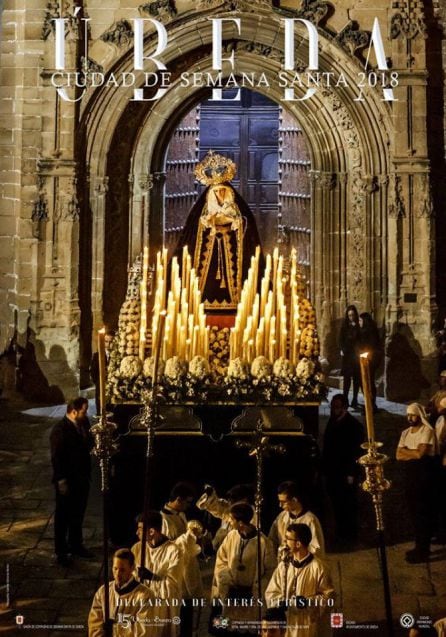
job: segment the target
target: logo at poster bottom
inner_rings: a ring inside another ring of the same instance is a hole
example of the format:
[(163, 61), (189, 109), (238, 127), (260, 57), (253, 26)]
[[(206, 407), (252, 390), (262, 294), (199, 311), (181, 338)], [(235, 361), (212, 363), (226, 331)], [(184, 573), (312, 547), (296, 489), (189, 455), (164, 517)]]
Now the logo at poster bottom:
[(409, 613), (403, 613), (400, 617), (400, 625), (404, 628), (409, 628), (413, 627), (415, 623), (415, 619), (413, 615)]
[(16, 618), (16, 625), (23, 625), (24, 621), (24, 616), (22, 615), (17, 615)]
[(342, 628), (344, 624), (344, 620), (343, 613), (331, 613), (330, 618), (330, 623), (332, 628)]

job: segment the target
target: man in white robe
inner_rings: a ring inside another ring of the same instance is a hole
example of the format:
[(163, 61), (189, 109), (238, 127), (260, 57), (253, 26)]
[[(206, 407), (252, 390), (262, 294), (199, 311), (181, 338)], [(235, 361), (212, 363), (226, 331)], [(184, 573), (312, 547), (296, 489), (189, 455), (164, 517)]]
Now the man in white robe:
[(239, 484), (231, 488), (227, 493), (227, 498), (219, 498), (215, 490), (212, 486), (207, 485), (203, 494), (195, 505), (201, 510), (205, 510), (214, 517), (222, 520), (220, 528), (217, 531), (212, 542), (214, 550), (217, 551), (219, 547), (228, 533), (232, 528), (230, 520), (230, 509), (232, 505), (238, 502), (244, 502), (250, 504), (253, 510), (252, 524), (256, 525), (256, 518), (253, 505), (254, 495), (253, 487), (247, 484)]
[(320, 559), (325, 558), (325, 546), (324, 537), (321, 525), (316, 515), (305, 508), (302, 502), (304, 498), (297, 485), (291, 481), (287, 481), (280, 484), (278, 488), (278, 501), (282, 511), (276, 518), (271, 527), (269, 534), (269, 538), (277, 551), (286, 546), (285, 539), (286, 530), (290, 524), (306, 524), (310, 529), (312, 535), (309, 547), (310, 552)]
[[(109, 585), (109, 609), (110, 615), (109, 619), (113, 637), (155, 637), (163, 637), (154, 620), (153, 604), (154, 596), (148, 588), (136, 580), (133, 575), (135, 560), (133, 553), (127, 549), (120, 549), (114, 553), (112, 570), (114, 579)], [(88, 637), (106, 637), (109, 633), (105, 625), (105, 589), (103, 584), (95, 594), (88, 618)]]
[(198, 537), (198, 525), (189, 526), (185, 512), (193, 504), (195, 493), (191, 485), (184, 482), (178, 482), (172, 489), (168, 501), (161, 510), (162, 520), (162, 533), (175, 543), (180, 550), (183, 568), (182, 577), (183, 606), (181, 610), (181, 635), (189, 635), (192, 631), (194, 616), (192, 600), (203, 596), (203, 588), (198, 559), (201, 548), (197, 541)]
[(406, 497), (408, 510), (415, 533), (415, 547), (406, 552), (406, 561), (410, 563), (421, 563), (429, 560), (430, 545), (433, 532), (435, 508), (436, 468), (437, 441), (434, 430), (427, 420), (424, 409), (419, 403), (413, 403), (407, 406), (407, 418), (409, 426), (401, 434), (396, 453), (396, 458), (400, 463), (404, 478)]
[(229, 632), (238, 632), (237, 627), (243, 633), (243, 627), (235, 625), (240, 622), (245, 623), (245, 631), (258, 633), (257, 629), (251, 623), (251, 629), (246, 622), (256, 622), (258, 618), (258, 609), (262, 602), (258, 597), (258, 579), (261, 578), (262, 597), (276, 563), (273, 547), (265, 535), (261, 533), (261, 572), (258, 573), (257, 550), (258, 546), (256, 529), (251, 523), (253, 513), (251, 505), (244, 503), (236, 503), (230, 508), (230, 513), (233, 530), (229, 532), (217, 552), (212, 588), (213, 610), (210, 622), (217, 626), (219, 612), (233, 624), (233, 631), (229, 626)]
[(143, 526), (142, 520), (138, 521), (137, 533), (139, 540), (132, 548), (136, 560), (135, 571), (140, 579), (146, 585), (158, 602), (157, 612), (162, 628), (161, 637), (176, 637), (180, 631), (177, 622), (179, 616), (182, 602), (182, 587), (183, 566), (180, 549), (174, 543), (161, 533), (162, 525), (162, 515), (157, 511), (149, 511), (147, 515), (147, 537), (144, 570), (140, 570), (141, 558), (141, 545)]
[(311, 542), (311, 529), (305, 524), (291, 524), (287, 529), (285, 538), (288, 548), (287, 558), (282, 560), (274, 572), (265, 593), (266, 600), (268, 607), (284, 607), (287, 611), (287, 624), (286, 637), (321, 637), (328, 631), (329, 621), (324, 615), (326, 610), (334, 603), (334, 589), (326, 566), (308, 550)]
[(171, 540), (174, 540), (187, 531), (187, 520), (185, 512), (193, 503), (195, 495), (193, 488), (188, 483), (178, 482), (172, 489), (170, 493), (168, 502), (164, 506), (161, 511), (162, 517), (162, 533)]

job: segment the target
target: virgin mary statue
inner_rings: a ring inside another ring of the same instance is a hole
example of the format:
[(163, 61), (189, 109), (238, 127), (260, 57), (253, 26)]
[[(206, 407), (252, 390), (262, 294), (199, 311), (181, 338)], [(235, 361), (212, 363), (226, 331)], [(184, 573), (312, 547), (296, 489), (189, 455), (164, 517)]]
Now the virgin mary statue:
[(248, 273), (251, 257), (260, 241), (254, 217), (247, 204), (229, 183), (236, 175), (236, 165), (232, 160), (210, 151), (195, 169), (195, 176), (206, 188), (190, 211), (177, 247), (176, 254), (180, 259), (182, 248), (186, 245), (193, 259), (193, 266), (199, 278), (199, 285), (206, 311), (235, 311), (240, 298), (242, 284)]

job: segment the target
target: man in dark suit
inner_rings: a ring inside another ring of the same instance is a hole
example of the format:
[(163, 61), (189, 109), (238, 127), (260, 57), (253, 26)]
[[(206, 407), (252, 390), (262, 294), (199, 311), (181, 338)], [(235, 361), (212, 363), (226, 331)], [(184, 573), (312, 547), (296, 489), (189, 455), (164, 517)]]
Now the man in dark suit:
[(331, 414), (325, 431), (322, 456), (323, 470), (325, 474), (327, 491), (331, 501), (334, 513), (336, 537), (339, 544), (351, 549), (351, 544), (356, 541), (358, 530), (358, 486), (360, 474), (360, 467), (357, 463), (358, 458), (364, 453), (361, 449), (361, 445), (364, 441), (365, 437), (364, 429), (361, 423), (348, 412), (348, 399), (342, 394), (335, 394), (331, 402)]
[(82, 557), (90, 557), (94, 555), (83, 546), (82, 526), (87, 503), (90, 483), (91, 469), (90, 452), (93, 446), (93, 440), (90, 431), (90, 425), (87, 417), (88, 401), (84, 398), (80, 397), (68, 402), (66, 416), (52, 428), (50, 436), (51, 455), (53, 470), (53, 481), (56, 492), (56, 505), (54, 522), (55, 542), (55, 551), (58, 563), (64, 566), (70, 565), (69, 553)]

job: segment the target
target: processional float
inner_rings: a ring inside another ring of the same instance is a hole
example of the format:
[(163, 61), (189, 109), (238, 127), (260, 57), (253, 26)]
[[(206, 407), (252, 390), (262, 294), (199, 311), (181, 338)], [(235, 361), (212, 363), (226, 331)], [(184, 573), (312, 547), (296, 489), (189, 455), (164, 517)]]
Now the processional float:
[[(196, 405), (210, 403), (217, 405), (270, 406), (318, 405), (325, 392), (322, 374), (318, 363), (319, 347), (315, 311), (306, 294), (306, 284), (300, 272), (297, 252), (294, 248), (286, 258), (277, 248), (270, 254), (263, 255), (257, 240), (250, 246), (247, 236), (247, 216), (252, 215), (229, 183), (235, 173), (235, 163), (211, 152), (196, 168), (196, 177), (207, 187), (200, 204), (201, 210), (192, 210), (193, 229), (186, 223), (184, 236), (187, 241), (170, 260), (164, 247), (150, 266), (148, 246), (130, 269), (126, 297), (119, 314), (118, 332), (112, 344), (107, 375), (107, 394), (110, 402), (143, 404), (138, 419), (138, 428), (147, 438), (141, 560), (141, 567), (145, 566), (145, 547), (147, 540), (146, 515), (150, 501), (150, 479), (154, 454), (154, 438), (158, 428), (159, 405)], [(265, 454), (286, 452), (284, 445), (270, 445), (268, 432), (261, 418), (252, 432), (252, 442), (237, 444), (248, 447), (256, 462), (256, 496), (258, 563), (258, 594), (261, 599), (261, 523), (263, 468)], [(103, 447), (112, 427), (101, 413), (100, 428), (96, 434)], [(110, 454), (102, 456), (105, 471)]]

